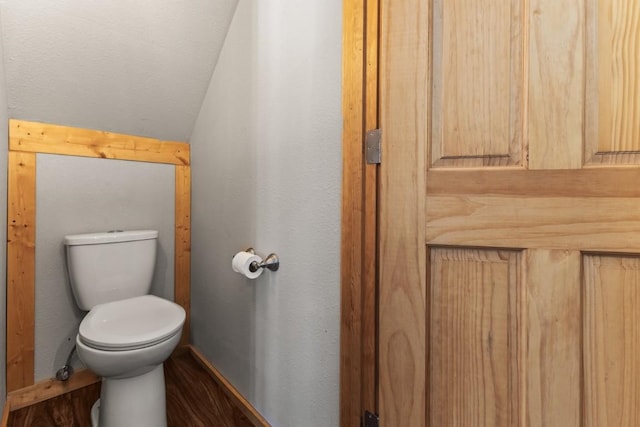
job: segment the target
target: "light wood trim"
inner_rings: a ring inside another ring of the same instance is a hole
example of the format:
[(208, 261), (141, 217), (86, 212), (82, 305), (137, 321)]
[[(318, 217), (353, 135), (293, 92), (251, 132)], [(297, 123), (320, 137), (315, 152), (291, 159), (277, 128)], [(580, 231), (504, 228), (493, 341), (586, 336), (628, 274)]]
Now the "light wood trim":
[(35, 179), (36, 163), (36, 155), (32, 153), (8, 152), (8, 161), (7, 270), (7, 318), (6, 381), (7, 391), (12, 391), (33, 384), (34, 378), (35, 304), (35, 234), (36, 218), (35, 201), (36, 183)]
[[(360, 414), (365, 410), (378, 413), (377, 379), (377, 364), (378, 360), (377, 341), (377, 238), (377, 215), (378, 165), (368, 165), (362, 158), (364, 166), (364, 183), (363, 196), (364, 200), (363, 223), (363, 235), (362, 320), (362, 406)], [(379, 0), (368, 0), (365, 4), (366, 35), (365, 40), (366, 49), (365, 62), (365, 131), (378, 128), (378, 56)]]
[(343, 145), (341, 303), (341, 350), (340, 425), (344, 427), (358, 425), (365, 410), (378, 412), (377, 381), (377, 303), (377, 214), (378, 166), (365, 164), (363, 148), (364, 132), (378, 127), (378, 66), (379, 0), (344, 0), (343, 6)]
[(207, 360), (202, 353), (190, 344), (189, 348), (192, 355), (196, 360), (209, 374), (223, 390), (225, 393), (232, 401), (256, 427), (268, 427), (272, 426), (268, 422), (234, 386)]
[(191, 208), (191, 175), (189, 166), (176, 166), (175, 175), (175, 268), (175, 289), (174, 298), (175, 302), (183, 307), (186, 312), (186, 317), (181, 340), (180, 345), (185, 345), (189, 343), (190, 331), (190, 266), (191, 236), (190, 232)]
[(343, 158), (341, 241), (341, 305), (340, 386), (340, 426), (345, 427), (359, 425), (362, 408), (361, 391), (362, 383), (362, 301), (363, 205), (363, 185), (362, 146), (364, 111), (364, 79), (364, 0), (343, 0), (343, 66), (342, 70)]
[(176, 213), (174, 298), (177, 303), (184, 307), (187, 315), (182, 342), (188, 344), (190, 313), (190, 147), (187, 143), (163, 142), (158, 140), (99, 131), (15, 120), (9, 122), (7, 248), (7, 355), (6, 366), (7, 392), (34, 385), (35, 308), (35, 271), (36, 153), (41, 153), (172, 164), (176, 165)]
[(181, 142), (163, 141), (156, 139), (108, 132), (18, 120), (10, 119), (9, 124), (9, 150), (14, 151), (67, 155), (161, 163), (180, 165), (190, 165), (190, 151), (189, 144)]
[(35, 384), (9, 393), (7, 399), (11, 404), (11, 411), (14, 411), (73, 391), (93, 384), (101, 381), (101, 377), (96, 375), (87, 369), (82, 369), (75, 373), (66, 381), (59, 381), (55, 379), (48, 379)]
[(343, 146), (341, 290), (340, 423), (342, 427), (359, 425), (365, 409), (377, 413), (377, 210), (378, 166), (366, 164), (363, 149), (364, 132), (378, 127), (378, 52), (379, 0), (343, 0), (343, 73), (342, 78), (343, 130)]
[(11, 404), (9, 400), (6, 400), (5, 403), (3, 410), (2, 418), (0, 422), (0, 427), (8, 427), (9, 416), (11, 411)]

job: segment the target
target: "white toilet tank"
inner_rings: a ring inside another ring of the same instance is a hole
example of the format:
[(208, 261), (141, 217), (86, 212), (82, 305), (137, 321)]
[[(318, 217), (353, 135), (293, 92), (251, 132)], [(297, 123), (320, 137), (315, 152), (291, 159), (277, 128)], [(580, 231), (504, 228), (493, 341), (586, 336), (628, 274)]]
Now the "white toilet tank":
[(66, 260), (72, 289), (78, 306), (85, 311), (91, 310), (95, 305), (149, 294), (151, 286), (155, 263), (158, 232), (154, 230), (139, 230), (135, 231), (117, 231), (97, 233), (70, 235), (64, 237), (64, 244), (66, 248)]

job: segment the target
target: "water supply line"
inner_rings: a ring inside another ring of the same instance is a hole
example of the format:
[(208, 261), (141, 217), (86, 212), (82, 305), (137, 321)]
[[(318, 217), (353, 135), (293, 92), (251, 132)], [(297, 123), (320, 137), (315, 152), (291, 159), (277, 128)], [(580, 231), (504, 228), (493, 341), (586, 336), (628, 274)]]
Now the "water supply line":
[(74, 371), (71, 365), (71, 360), (76, 350), (76, 346), (75, 343), (69, 354), (66, 361), (66, 364), (56, 372), (56, 379), (60, 381), (66, 381), (73, 375)]

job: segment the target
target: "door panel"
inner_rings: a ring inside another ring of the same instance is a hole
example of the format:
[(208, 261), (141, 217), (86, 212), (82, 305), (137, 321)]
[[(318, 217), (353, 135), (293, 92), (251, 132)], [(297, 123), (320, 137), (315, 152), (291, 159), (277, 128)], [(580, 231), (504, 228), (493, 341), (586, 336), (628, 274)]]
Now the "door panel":
[(523, 120), (523, 95), (524, 91), (522, 49), (522, 0), (492, 2), (435, 0), (433, 16), (433, 73), (432, 166), (509, 166), (522, 165), (523, 137), (521, 132)]
[(603, 153), (596, 161), (604, 163), (638, 163), (637, 154), (626, 159), (606, 153), (637, 153), (640, 149), (640, 109), (638, 105), (640, 94), (640, 83), (637, 78), (640, 73), (640, 3), (632, 0), (610, 0), (597, 2), (597, 9), (592, 9), (593, 14), (588, 18), (595, 23), (597, 37), (593, 38), (594, 44), (590, 49), (593, 54), (594, 79), (590, 81), (590, 89), (597, 100), (594, 119), (598, 124), (596, 153)]
[(380, 172), (379, 396), (381, 421), (383, 426), (640, 426), (640, 201), (640, 7), (635, 0), (385, 0), (381, 2), (380, 113), (384, 157)]
[(431, 425), (439, 426), (448, 424), (510, 426), (519, 418), (517, 353), (519, 348), (518, 327), (521, 312), (518, 299), (521, 294), (521, 254), (515, 251), (452, 248), (431, 248), (431, 270), (428, 329), (430, 349), (428, 371), (429, 383), (428, 396), (429, 418)]
[(607, 256), (592, 254), (584, 256), (584, 306), (585, 412), (587, 426), (640, 426), (640, 309), (640, 258), (625, 256)]

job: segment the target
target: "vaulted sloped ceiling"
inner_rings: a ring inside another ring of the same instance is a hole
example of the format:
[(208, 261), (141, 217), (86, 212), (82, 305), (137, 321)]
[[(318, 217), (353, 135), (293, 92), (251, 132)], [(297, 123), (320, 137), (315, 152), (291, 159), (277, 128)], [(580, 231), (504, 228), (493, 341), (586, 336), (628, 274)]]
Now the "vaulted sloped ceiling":
[(0, 20), (10, 118), (14, 118), (147, 136), (169, 140), (188, 141), (238, 0), (0, 0)]

